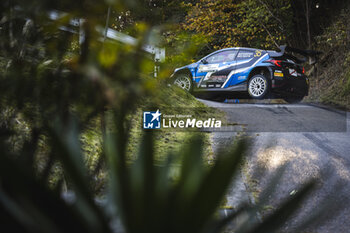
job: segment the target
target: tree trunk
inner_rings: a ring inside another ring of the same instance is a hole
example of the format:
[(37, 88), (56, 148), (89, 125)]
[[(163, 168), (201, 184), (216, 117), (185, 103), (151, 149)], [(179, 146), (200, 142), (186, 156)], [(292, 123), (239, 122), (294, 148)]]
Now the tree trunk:
[(305, 14), (306, 18), (307, 34), (308, 48), (309, 49), (311, 49), (312, 48), (311, 35), (310, 21), (310, 17), (311, 9), (310, 10), (312, 0), (305, 0), (306, 6), (306, 10)]

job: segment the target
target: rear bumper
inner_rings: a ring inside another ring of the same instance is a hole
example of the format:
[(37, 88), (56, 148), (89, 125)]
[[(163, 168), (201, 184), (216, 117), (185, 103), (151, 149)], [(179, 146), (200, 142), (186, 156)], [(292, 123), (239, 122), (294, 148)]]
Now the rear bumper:
[(277, 93), (293, 95), (300, 96), (307, 96), (309, 93), (309, 89), (308, 80), (306, 76), (302, 76), (300, 77), (296, 77), (276, 78), (275, 76), (273, 80), (272, 78), (272, 90)]

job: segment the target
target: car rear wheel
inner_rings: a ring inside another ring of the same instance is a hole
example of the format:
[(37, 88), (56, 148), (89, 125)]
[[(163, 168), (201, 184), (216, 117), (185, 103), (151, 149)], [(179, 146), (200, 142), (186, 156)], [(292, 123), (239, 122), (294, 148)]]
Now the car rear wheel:
[(192, 92), (193, 86), (192, 80), (190, 76), (186, 74), (180, 74), (176, 76), (174, 80), (174, 84), (185, 90), (189, 92)]
[(298, 103), (302, 101), (304, 97), (305, 96), (287, 96), (282, 99), (288, 103), (292, 104), (294, 103)]
[(265, 97), (268, 94), (269, 90), (269, 85), (268, 81), (266, 77), (262, 75), (255, 75), (249, 80), (248, 85), (248, 92), (251, 97), (257, 99), (261, 99)]

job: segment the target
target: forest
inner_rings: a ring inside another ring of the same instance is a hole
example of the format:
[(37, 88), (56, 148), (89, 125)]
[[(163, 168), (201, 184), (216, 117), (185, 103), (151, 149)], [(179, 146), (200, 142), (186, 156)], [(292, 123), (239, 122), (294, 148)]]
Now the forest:
[[(234, 47), (249, 47), (277, 51), (281, 45), (322, 52), (316, 64), (307, 64), (305, 68), (311, 83), (309, 97), (304, 101), (327, 104), (344, 109), (350, 108), (350, 6), (347, 0), (133, 0), (113, 0), (97, 1), (91, 0), (59, 1), (37, 0), (1, 0), (0, 5), (0, 232), (128, 232), (192, 232), (225, 232), (225, 227), (234, 220), (237, 224), (237, 232), (276, 232), (301, 207), (302, 202), (315, 186), (313, 179), (264, 219), (259, 219), (255, 213), (266, 206), (263, 201), (236, 207), (228, 216), (220, 217), (217, 211), (224, 206), (226, 192), (249, 151), (250, 137), (239, 135), (233, 144), (221, 149), (219, 157), (212, 151), (210, 134), (199, 131), (142, 130), (142, 111), (162, 109), (170, 114), (176, 114), (176, 108), (190, 108), (190, 113), (204, 119), (210, 118), (225, 119), (223, 113), (201, 103), (193, 96), (174, 86), (168, 85), (170, 77), (175, 68), (183, 66), (219, 49)], [(136, 39), (134, 44), (116, 42), (106, 38), (106, 27)], [(166, 49), (165, 61), (159, 64), (144, 50), (146, 44)], [(308, 224), (317, 217), (311, 215), (300, 227)], [(159, 66), (158, 78), (154, 78), (155, 65)], [(262, 194), (268, 196), (273, 185)], [(276, 172), (277, 181), (282, 169)], [(53, 19), (53, 12), (61, 13)]]

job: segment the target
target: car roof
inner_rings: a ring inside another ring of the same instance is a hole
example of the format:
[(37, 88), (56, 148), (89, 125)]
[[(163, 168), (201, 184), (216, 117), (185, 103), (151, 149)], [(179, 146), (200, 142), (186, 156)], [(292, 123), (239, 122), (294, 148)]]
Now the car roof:
[(215, 52), (229, 50), (236, 49), (237, 50), (242, 49), (255, 51), (256, 50), (264, 50), (262, 49), (251, 48), (243, 47), (233, 47), (229, 48), (226, 48), (218, 50)]
[[(251, 51), (261, 50), (263, 49), (258, 49), (252, 48), (240, 47), (233, 47), (229, 48), (226, 48), (218, 50), (215, 51), (209, 54), (202, 58), (202, 59), (206, 59), (208, 57), (223, 51), (234, 50), (238, 50), (243, 49)], [(267, 50), (262, 50), (264, 51), (265, 51)]]

